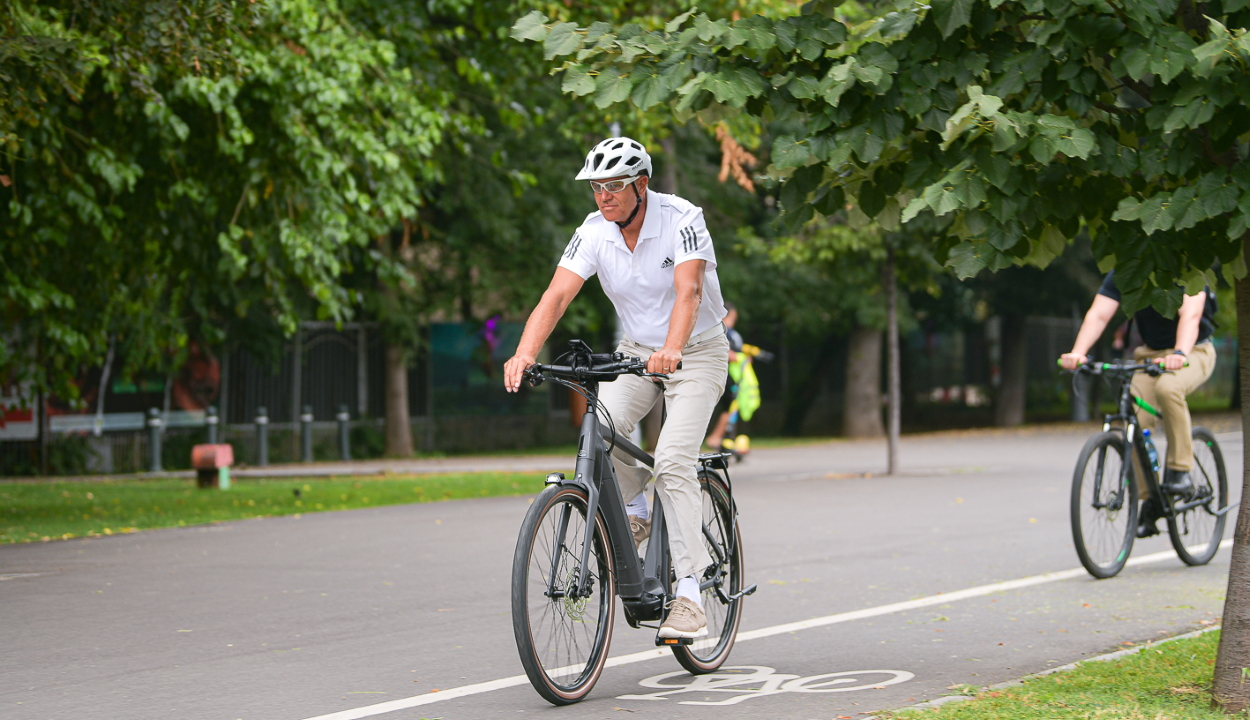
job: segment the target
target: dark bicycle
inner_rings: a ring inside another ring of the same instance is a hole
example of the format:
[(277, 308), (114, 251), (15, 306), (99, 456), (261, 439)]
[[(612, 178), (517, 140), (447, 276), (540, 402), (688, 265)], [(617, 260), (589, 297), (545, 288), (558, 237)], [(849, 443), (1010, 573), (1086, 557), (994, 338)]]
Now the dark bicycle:
[[(551, 380), (587, 397), (587, 410), (582, 420), (574, 476), (549, 473), (545, 490), (535, 498), (522, 524), (514, 557), (512, 577), (513, 628), (522, 664), (537, 693), (556, 706), (578, 702), (588, 694), (600, 676), (607, 659), (615, 611), (614, 595), (620, 596), (628, 625), (656, 629), (664, 619), (675, 589), (663, 504), (653, 496), (651, 532), (644, 559), (637, 552), (610, 455), (616, 447), (651, 468), (653, 457), (599, 422), (598, 385), (626, 374), (660, 378), (667, 376), (647, 373), (644, 360), (619, 353), (594, 354), (586, 344), (575, 339), (557, 365), (534, 365), (525, 372), (531, 385)], [(656, 646), (669, 646), (681, 666), (693, 674), (712, 673), (725, 662), (736, 640), (744, 596), (753, 593), (757, 586), (743, 587), (742, 547), (724, 453), (699, 455), (698, 476), (702, 494), (702, 540), (713, 561), (700, 575), (701, 602), (708, 621), (708, 635), (694, 639), (656, 638)]]
[(1117, 413), (1105, 415), (1102, 432), (1088, 439), (1079, 456), (1073, 478), (1070, 512), (1074, 545), (1084, 568), (1096, 578), (1112, 578), (1125, 566), (1135, 540), (1138, 521), (1138, 489), (1133, 466), (1139, 470), (1152, 497), (1158, 498), (1173, 547), (1182, 561), (1191, 566), (1206, 564), (1215, 556), (1222, 537), (1229, 508), (1227, 479), (1222, 452), (1212, 431), (1202, 427), (1192, 427), (1194, 463), (1191, 473), (1194, 491), (1180, 496), (1161, 489), (1157, 452), (1152, 456), (1153, 442), (1139, 428), (1134, 405), (1159, 418), (1162, 413), (1131, 392), (1131, 376), (1142, 371), (1156, 377), (1166, 372), (1158, 362), (1134, 364), (1088, 362), (1077, 368), (1076, 372), (1109, 377), (1120, 382)]

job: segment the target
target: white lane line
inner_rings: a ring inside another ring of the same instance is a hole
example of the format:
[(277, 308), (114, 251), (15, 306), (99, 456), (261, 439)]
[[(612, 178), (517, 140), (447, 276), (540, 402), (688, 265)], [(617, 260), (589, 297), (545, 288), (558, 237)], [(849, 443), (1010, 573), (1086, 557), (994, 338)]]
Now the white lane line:
[[(1086, 575), (1084, 568), (1076, 568), (987, 585), (859, 610), (767, 627), (739, 633), (737, 640), (739, 642), (878, 616), (1069, 579)], [(525, 674), (411, 697), (313, 717), (305, 720), (357, 720), (415, 707), (516, 686), (529, 684)], [(606, 667), (614, 667), (636, 663), (671, 655), (667, 648), (658, 648), (607, 659)], [(1168, 550), (1128, 559), (1127, 565), (1134, 566), (1158, 562), (1176, 557), (1175, 552)], [(1231, 548), (1232, 540), (1228, 539), (1219, 544), (1221, 549)]]

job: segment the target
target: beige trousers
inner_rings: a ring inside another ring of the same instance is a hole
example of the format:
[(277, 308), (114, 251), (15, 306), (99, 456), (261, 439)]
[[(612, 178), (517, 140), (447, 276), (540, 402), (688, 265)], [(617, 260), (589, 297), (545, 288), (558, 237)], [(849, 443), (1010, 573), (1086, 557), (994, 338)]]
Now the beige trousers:
[[(600, 398), (617, 433), (626, 437), (663, 395), (666, 405), (667, 415), (655, 449), (655, 491), (663, 504), (674, 566), (678, 578), (700, 574), (713, 561), (702, 542), (702, 498), (696, 470), (697, 457), (713, 410), (723, 391), (727, 373), (729, 343), (722, 333), (683, 349), (682, 368), (674, 372), (662, 383), (628, 374), (600, 386)], [(613, 450), (613, 461), (623, 498), (627, 502), (643, 492), (653, 473), (619, 450)], [(646, 360), (657, 349), (639, 345), (627, 339), (616, 348), (620, 352)], [(609, 426), (608, 418), (601, 413), (600, 421)]]
[[(1187, 357), (1188, 366), (1174, 372), (1152, 377), (1144, 373), (1138, 373), (1133, 376), (1132, 387), (1134, 394), (1161, 412), (1168, 446), (1166, 467), (1179, 471), (1190, 471), (1193, 463), (1192, 422), (1185, 397), (1204, 383), (1213, 372), (1217, 356), (1212, 342), (1205, 342), (1195, 346)], [(1135, 361), (1140, 362), (1163, 357), (1171, 353), (1173, 349), (1155, 350), (1140, 345), (1134, 352)], [(1157, 418), (1139, 407), (1136, 415), (1142, 428), (1153, 428), (1157, 426)]]

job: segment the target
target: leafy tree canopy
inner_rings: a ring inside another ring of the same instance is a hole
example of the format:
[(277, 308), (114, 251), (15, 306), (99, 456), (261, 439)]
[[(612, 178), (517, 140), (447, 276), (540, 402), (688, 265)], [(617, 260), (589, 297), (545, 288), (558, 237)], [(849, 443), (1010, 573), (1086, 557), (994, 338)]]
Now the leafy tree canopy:
[(731, 21), (688, 11), (658, 29), (553, 23), (536, 11), (515, 23), (513, 37), (542, 43), (548, 57), (561, 60), (565, 90), (604, 106), (627, 101), (644, 110), (667, 104), (678, 116), (710, 119), (741, 113), (767, 119), (796, 118), (800, 129), (773, 141), (771, 171), (785, 179), (786, 209), (792, 229), (847, 202), (888, 230), (926, 215), (940, 224), (939, 255), (963, 277), (1020, 263), (1046, 265), (1085, 226), (1104, 268), (1115, 266), (1128, 309), (1152, 304), (1172, 313), (1186, 292), (1214, 282), (1213, 265), (1237, 275), (1244, 273), (1239, 240), (1250, 222), (1250, 111), (1250, 45), (1248, 0), (1218, 0), (1197, 6), (1189, 0), (1062, 0), (934, 0), (929, 4), (899, 0), (885, 3), (878, 17), (850, 27), (834, 18), (834, 2), (809, 2), (801, 15), (778, 19), (757, 15)]
[[(430, 159), (446, 121), (438, 109), (447, 100), (397, 64), (395, 46), (355, 27), (335, 3), (277, 0), (266, 4), (207, 0), (192, 2), (21, 3), (7, 0), (0, 7), (0, 136), (0, 192), (6, 219), (0, 226), (0, 312), (11, 332), (0, 349), (0, 366), (53, 384), (72, 397), (71, 379), (82, 361), (100, 361), (111, 339), (124, 349), (129, 368), (169, 366), (192, 339), (218, 345), (226, 336), (263, 336), (294, 328), (299, 316), (345, 319), (357, 299), (338, 279), (355, 262), (352, 252), (417, 212), (422, 184), (438, 175)], [(34, 348), (49, 362), (40, 367)]]

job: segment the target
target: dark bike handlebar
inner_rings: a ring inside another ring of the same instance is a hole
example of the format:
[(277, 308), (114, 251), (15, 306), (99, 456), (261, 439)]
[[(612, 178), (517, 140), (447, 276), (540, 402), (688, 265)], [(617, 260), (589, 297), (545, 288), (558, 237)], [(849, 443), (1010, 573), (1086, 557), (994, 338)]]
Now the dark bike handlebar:
[[(1066, 372), (1079, 373), (1083, 372), (1094, 375), (1110, 374), (1121, 375), (1129, 375), (1139, 372), (1145, 372), (1150, 375), (1157, 376), (1168, 372), (1164, 367), (1162, 358), (1143, 363), (1124, 364), (1087, 361), (1079, 366), (1074, 370), (1063, 370)], [(1062, 369), (1062, 359), (1058, 359), (1057, 363)], [(1189, 366), (1186, 361), (1185, 366)]]
[[(560, 379), (581, 383), (592, 380), (611, 381), (622, 375), (629, 374), (664, 380), (670, 379), (668, 374), (646, 372), (646, 362), (640, 358), (626, 355), (618, 352), (609, 354), (596, 354), (579, 351), (586, 346), (581, 344), (574, 347), (571, 365), (553, 365), (535, 364), (524, 370), (524, 376), (531, 386), (537, 386), (547, 379)], [(677, 369), (682, 369), (682, 362), (678, 361)], [(572, 345), (581, 341), (573, 341)]]

